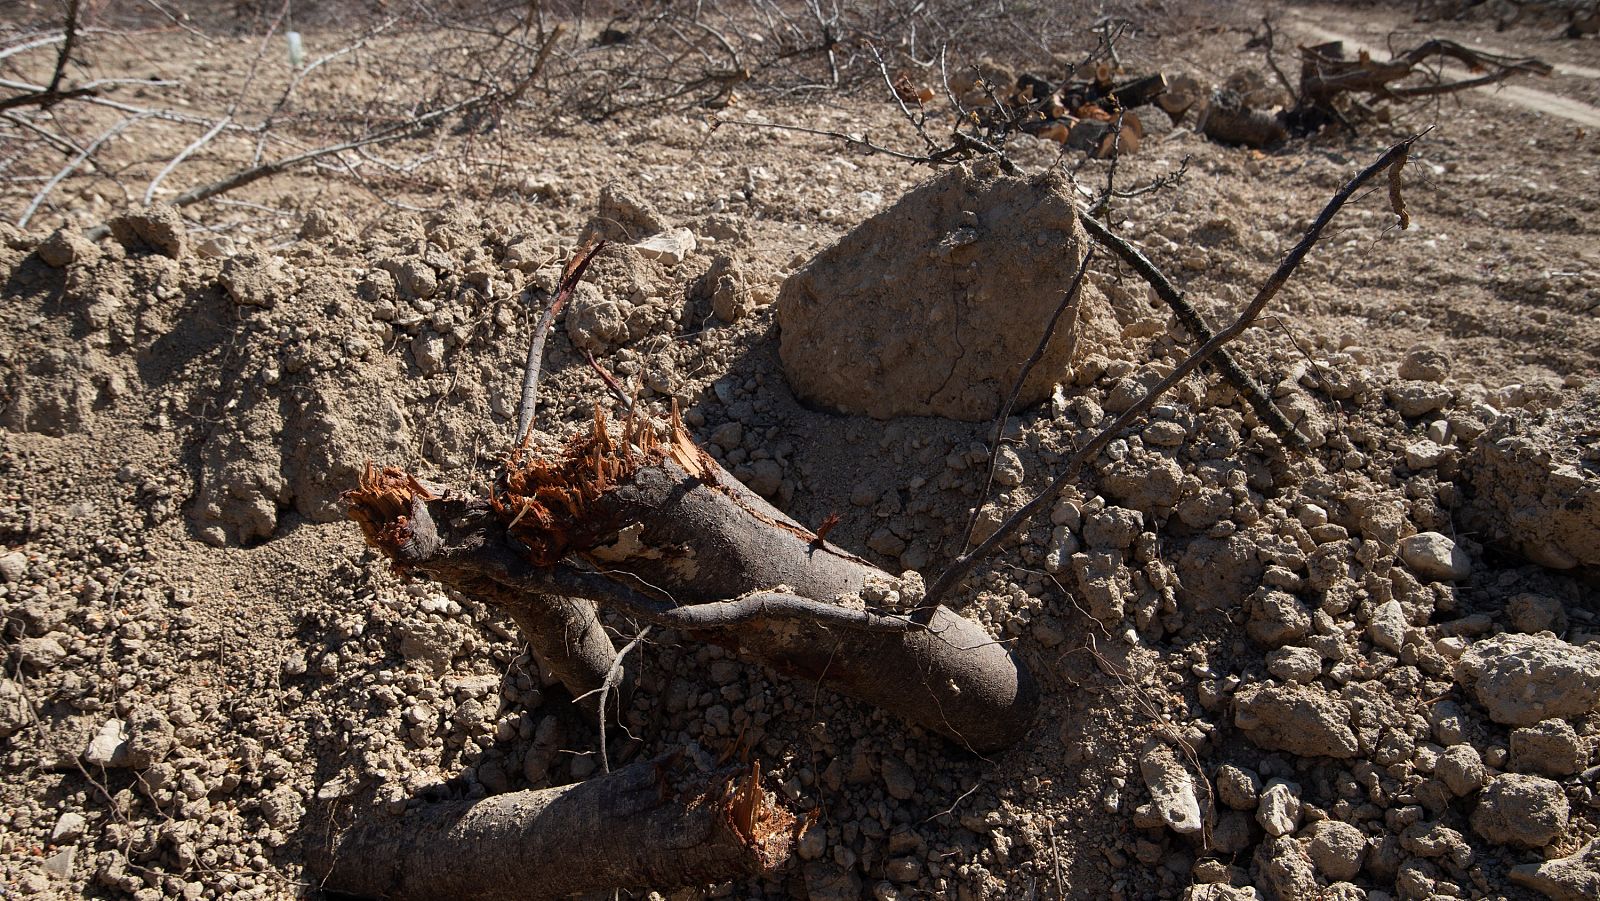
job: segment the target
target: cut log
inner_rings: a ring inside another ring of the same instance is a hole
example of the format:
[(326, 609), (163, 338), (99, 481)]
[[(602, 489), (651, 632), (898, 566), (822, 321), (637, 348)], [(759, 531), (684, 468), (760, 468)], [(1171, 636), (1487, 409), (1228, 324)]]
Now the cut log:
[(800, 821), (760, 784), (758, 767), (701, 774), (663, 757), (564, 787), (503, 794), (483, 799), (420, 804), (397, 816), (365, 810), (353, 825), (308, 842), (307, 865), (325, 891), (396, 901), (455, 898), (483, 901), (543, 901), (585, 892), (640, 887), (662, 891), (746, 877), (775, 869), (790, 858)]

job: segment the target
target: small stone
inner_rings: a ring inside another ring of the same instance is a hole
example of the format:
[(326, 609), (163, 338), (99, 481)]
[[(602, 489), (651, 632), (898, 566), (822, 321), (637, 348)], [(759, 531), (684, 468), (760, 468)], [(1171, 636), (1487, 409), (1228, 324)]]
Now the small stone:
[(816, 860), (821, 859), (826, 850), (827, 844), (826, 829), (813, 826), (805, 831), (801, 836), (797, 844), (797, 852), (802, 860)]
[(397, 285), (408, 297), (419, 300), (425, 300), (433, 296), (438, 288), (438, 279), (432, 267), (422, 260), (412, 259), (402, 264), (396, 276)]
[(260, 804), (261, 815), (269, 827), (280, 831), (290, 829), (299, 823), (305, 812), (304, 802), (299, 793), (287, 785), (283, 785), (262, 797)]
[(234, 255), (237, 251), (235, 243), (228, 235), (212, 235), (198, 241), (195, 246), (196, 253), (203, 258), (210, 259), (225, 259)]
[(31, 705), (18, 684), (9, 678), (0, 677), (0, 740), (5, 739), (19, 731), (33, 721), (34, 714)]
[(1282, 646), (1305, 637), (1311, 630), (1311, 616), (1304, 604), (1295, 596), (1285, 592), (1268, 590), (1255, 592), (1245, 601), (1249, 617), (1246, 632), (1257, 642), (1272, 647)]
[(1549, 719), (1529, 727), (1513, 729), (1510, 736), (1510, 767), (1518, 772), (1539, 774), (1558, 778), (1575, 774), (1584, 769), (1587, 762), (1587, 753), (1583, 743), (1571, 725), (1563, 719)]
[(1126, 549), (1131, 547), (1144, 528), (1144, 517), (1140, 511), (1113, 506), (1091, 515), (1084, 521), (1082, 529), (1084, 541), (1091, 549)]
[(42, 868), (47, 875), (59, 881), (65, 881), (71, 878), (73, 868), (77, 851), (77, 846), (73, 845), (55, 853), (43, 861)]
[(39, 245), (36, 251), (41, 260), (53, 268), (64, 268), (75, 263), (91, 263), (100, 256), (99, 248), (79, 231), (68, 226), (58, 229)]
[(881, 771), (886, 789), (890, 796), (899, 800), (909, 800), (914, 797), (916, 790), (916, 778), (911, 768), (898, 758), (886, 755), (882, 760)]
[(1446, 457), (1446, 449), (1430, 439), (1426, 439), (1407, 445), (1404, 450), (1404, 454), (1408, 467), (1416, 472), (1435, 467)]
[(28, 573), (28, 561), (26, 555), (20, 551), (12, 551), (0, 555), (0, 581), (9, 584), (21, 583)]
[(147, 207), (135, 207), (128, 212), (112, 219), (109, 225), (114, 238), (130, 251), (152, 250), (174, 259), (180, 258), (184, 252), (186, 240), (186, 227), (177, 209), (165, 204), (155, 204)]
[(1409, 381), (1388, 387), (1385, 393), (1390, 405), (1407, 418), (1414, 418), (1438, 411), (1446, 406), (1452, 398), (1452, 392), (1444, 386), (1428, 382), (1418, 381)]
[[(1428, 718), (1435, 740), (1441, 745), (1447, 747), (1458, 745), (1466, 742), (1464, 727), (1465, 713), (1459, 704), (1452, 700), (1446, 699), (1432, 706), (1428, 713)], [(1459, 659), (1460, 651), (1452, 656)]]
[(1365, 860), (1367, 848), (1366, 837), (1357, 827), (1335, 820), (1325, 820), (1309, 826), (1303, 835), (1307, 840), (1307, 851), (1318, 870), (1331, 880), (1352, 880), (1359, 873)]
[(749, 315), (757, 305), (754, 295), (746, 280), (745, 274), (730, 256), (718, 255), (705, 275), (701, 278), (697, 289), (701, 295), (709, 297), (714, 315), (723, 322), (734, 323)]
[(1374, 644), (1395, 654), (1399, 654), (1403, 645), (1407, 625), (1403, 608), (1398, 600), (1390, 599), (1376, 608), (1367, 627), (1367, 634)]
[(79, 812), (69, 811), (62, 814), (57, 821), (51, 833), (50, 842), (56, 845), (61, 845), (77, 841), (82, 836), (86, 823), (85, 817)]
[(1360, 747), (1350, 726), (1351, 712), (1348, 702), (1308, 687), (1292, 686), (1265, 686), (1246, 689), (1236, 695), (1235, 723), (1253, 743), (1265, 749), (1285, 751), (1302, 756), (1323, 756), (1347, 759), (1358, 755)]
[(1471, 824), (1474, 831), (1484, 838), (1495, 843), (1533, 849), (1543, 848), (1559, 837), (1566, 828), (1569, 815), (1569, 803), (1559, 784), (1543, 777), (1511, 773), (1504, 773), (1494, 778), (1481, 794), (1478, 804), (1471, 816)]
[(1531, 634), (1547, 631), (1562, 634), (1568, 629), (1568, 617), (1560, 600), (1543, 595), (1528, 593), (1514, 595), (1507, 604), (1506, 612), (1515, 631)]
[(1446, 355), (1436, 350), (1421, 348), (1410, 350), (1399, 365), (1399, 376), (1403, 379), (1436, 383), (1442, 383), (1448, 377), (1450, 369), (1450, 360)]
[(1435, 764), (1434, 773), (1455, 796), (1463, 797), (1479, 790), (1489, 778), (1479, 753), (1471, 744), (1459, 744), (1447, 748)]
[(611, 241), (629, 242), (668, 230), (668, 223), (644, 196), (629, 186), (613, 182), (602, 187), (598, 200), (596, 213), (586, 226), (579, 240), (580, 247), (596, 236)]
[(806, 864), (802, 870), (805, 892), (812, 901), (861, 901), (863, 888), (859, 878), (853, 869), (847, 869), (835, 862), (816, 860)]
[(442, 370), (445, 350), (445, 343), (442, 337), (430, 331), (424, 331), (412, 340), (411, 347), (418, 369), (423, 375), (428, 376), (436, 374)]
[(1457, 581), (1466, 579), (1471, 573), (1471, 559), (1447, 536), (1436, 532), (1424, 532), (1402, 539), (1399, 544), (1400, 556), (1409, 569), (1423, 579), (1431, 581)]
[(91, 739), (82, 756), (87, 765), (109, 768), (125, 766), (127, 757), (128, 731), (124, 720), (112, 718), (106, 721), (96, 735)]
[(289, 279), (279, 258), (252, 249), (236, 255), (226, 260), (218, 277), (220, 283), (234, 302), (242, 306), (270, 308), (289, 290)]
[(1262, 785), (1259, 777), (1249, 770), (1229, 764), (1219, 768), (1216, 774), (1215, 781), (1219, 797), (1227, 806), (1237, 810), (1250, 811), (1257, 809)]
[(1193, 779), (1184, 764), (1168, 746), (1158, 741), (1152, 741), (1146, 745), (1140, 759), (1141, 774), (1151, 794), (1154, 806), (1162, 821), (1177, 834), (1191, 834), (1201, 830), (1204, 824)]
[(56, 638), (47, 636), (41, 637), (23, 638), (16, 643), (17, 659), (25, 666), (37, 672), (42, 672), (53, 668), (67, 657), (67, 651)]
[(698, 242), (693, 232), (685, 228), (680, 228), (654, 235), (632, 246), (643, 257), (671, 265), (679, 264), (691, 253), (695, 251)]
[(1285, 899), (1313, 898), (1318, 894), (1314, 868), (1308, 853), (1301, 843), (1288, 835), (1266, 839), (1258, 847), (1255, 857), (1256, 867), (1262, 878), (1276, 893), (1277, 897)]
[(737, 421), (730, 421), (718, 427), (712, 434), (710, 438), (711, 443), (716, 445), (726, 452), (737, 448), (742, 444), (744, 437), (744, 429), (743, 424)]
[(892, 881), (899, 883), (914, 883), (920, 878), (922, 870), (921, 861), (914, 857), (901, 857), (892, 859), (886, 864), (885, 873)]
[(1298, 829), (1301, 812), (1300, 786), (1295, 783), (1274, 778), (1268, 785), (1261, 795), (1257, 813), (1257, 821), (1270, 836), (1290, 835)]
[(1015, 487), (1022, 484), (1025, 477), (1025, 471), (1019, 456), (1008, 446), (1002, 445), (996, 456), (994, 475), (995, 482), (1004, 487)]
[(1310, 648), (1294, 646), (1284, 646), (1269, 652), (1266, 658), (1267, 671), (1277, 678), (1296, 683), (1307, 683), (1315, 680), (1322, 672), (1322, 659), (1320, 654)]

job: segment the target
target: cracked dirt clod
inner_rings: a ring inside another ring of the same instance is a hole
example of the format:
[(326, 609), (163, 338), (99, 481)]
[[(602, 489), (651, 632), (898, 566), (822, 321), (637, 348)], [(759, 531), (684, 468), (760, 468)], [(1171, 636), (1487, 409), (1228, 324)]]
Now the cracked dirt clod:
[[(909, 415), (933, 415), (968, 421), (992, 419), (1070, 282), (1088, 246), (1066, 180), (1047, 174), (1029, 179), (1002, 175), (991, 161), (956, 166), (920, 186), (816, 256), (785, 282), (777, 299), (781, 358), (791, 385), (804, 400), (834, 409), (882, 418)], [(1063, 321), (1018, 400), (1026, 406), (1048, 397), (1051, 385), (1066, 378), (1073, 363), (1070, 323)], [(1117, 340), (1109, 328), (1100, 324), (1104, 302), (1096, 291), (1085, 289), (1080, 304), (1077, 347), (1086, 348)]]

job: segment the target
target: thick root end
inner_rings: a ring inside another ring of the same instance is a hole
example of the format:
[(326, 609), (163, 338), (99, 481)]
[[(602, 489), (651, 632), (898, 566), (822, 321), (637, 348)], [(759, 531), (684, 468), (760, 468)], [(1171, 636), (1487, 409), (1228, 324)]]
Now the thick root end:
[(543, 567), (553, 565), (571, 550), (571, 536), (590, 504), (614, 487), (627, 481), (642, 467), (658, 463), (672, 451), (657, 439), (653, 429), (642, 417), (628, 416), (619, 440), (611, 436), (603, 410), (596, 408), (592, 429), (570, 440), (554, 458), (513, 459), (507, 463), (501, 489), (489, 498), (496, 512), (506, 521), (508, 533), (528, 548), (530, 562)]
[(752, 763), (748, 772), (734, 775), (728, 783), (721, 804), (726, 824), (741, 838), (764, 872), (773, 870), (789, 858), (794, 844), (809, 821), (798, 818), (781, 803), (776, 796), (763, 789), (760, 783), (760, 768), (758, 763)]
[(395, 559), (412, 538), (410, 518), (414, 499), (430, 500), (436, 497), (412, 476), (394, 467), (379, 469), (369, 461), (365, 466), (357, 487), (341, 495), (347, 506), (347, 515), (360, 526), (368, 544)]

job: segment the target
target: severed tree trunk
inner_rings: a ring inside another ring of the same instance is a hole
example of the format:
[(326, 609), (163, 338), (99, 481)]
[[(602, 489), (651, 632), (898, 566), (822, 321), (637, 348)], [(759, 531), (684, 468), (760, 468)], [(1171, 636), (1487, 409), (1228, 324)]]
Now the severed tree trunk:
[(326, 841), (312, 842), (308, 865), (325, 890), (370, 898), (425, 901), (466, 897), (483, 901), (539, 901), (625, 886), (667, 890), (769, 871), (788, 860), (801, 822), (760, 785), (757, 771), (724, 770), (704, 775), (664, 757), (564, 787), (509, 793), (478, 800), (425, 804), (396, 817), (372, 811)]

